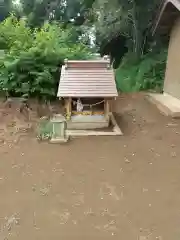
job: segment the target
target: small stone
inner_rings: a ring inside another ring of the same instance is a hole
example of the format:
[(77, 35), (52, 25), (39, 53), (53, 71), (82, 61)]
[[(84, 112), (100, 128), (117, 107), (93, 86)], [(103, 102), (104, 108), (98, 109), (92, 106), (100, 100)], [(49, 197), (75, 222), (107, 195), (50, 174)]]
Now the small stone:
[(130, 163), (130, 162), (126, 157), (125, 159), (125, 163)]
[(149, 164), (152, 165), (154, 163), (150, 162)]
[(176, 152), (172, 152), (171, 155), (171, 157), (176, 157), (177, 156)]
[(162, 236), (157, 236), (156, 239), (158, 240), (162, 240), (163, 239)]
[(153, 204), (149, 204), (149, 207), (153, 206), (151, 205)]
[(77, 225), (77, 221), (76, 220), (72, 220), (73, 224), (76, 225)]
[(21, 156), (24, 156), (24, 153), (21, 153)]

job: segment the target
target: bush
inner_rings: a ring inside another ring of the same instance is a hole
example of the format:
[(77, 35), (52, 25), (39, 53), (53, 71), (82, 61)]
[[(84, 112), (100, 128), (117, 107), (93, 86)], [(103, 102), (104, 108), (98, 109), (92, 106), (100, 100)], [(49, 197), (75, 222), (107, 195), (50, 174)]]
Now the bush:
[(117, 88), (122, 91), (125, 92), (133, 92), (152, 89), (158, 91), (162, 91), (164, 79), (165, 68), (166, 68), (167, 51), (166, 49), (162, 49), (157, 53), (149, 52), (143, 56), (138, 60), (137, 60), (133, 58), (133, 54), (129, 54), (129, 53), (125, 56), (121, 65), (116, 71), (116, 78)]
[(56, 96), (57, 86), (59, 81), (61, 64), (62, 66), (64, 58), (73, 59), (87, 59), (91, 56), (86, 46), (80, 43), (73, 43), (72, 29), (63, 29), (58, 24), (54, 23), (53, 24), (45, 23), (41, 29), (36, 29), (32, 30), (26, 26), (26, 22), (23, 20), (18, 21), (13, 15), (0, 24), (0, 48), (5, 53), (0, 55), (0, 90), (6, 90), (11, 96), (26, 96), (48, 98), (52, 98)]

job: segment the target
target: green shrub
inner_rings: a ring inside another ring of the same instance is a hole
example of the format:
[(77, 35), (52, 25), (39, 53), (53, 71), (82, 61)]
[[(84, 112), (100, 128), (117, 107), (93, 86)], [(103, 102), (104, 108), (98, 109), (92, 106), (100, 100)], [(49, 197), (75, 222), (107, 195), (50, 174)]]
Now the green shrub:
[(73, 43), (72, 38), (72, 29), (62, 29), (61, 26), (55, 23), (51, 24), (47, 23), (40, 29), (36, 29), (32, 30), (26, 26), (26, 22), (23, 20), (18, 21), (13, 15), (0, 24), (0, 49), (5, 51), (4, 52), (0, 59), (0, 90), (6, 90), (10, 95), (17, 96), (29, 96), (45, 98), (52, 98), (56, 96), (57, 88), (60, 76), (60, 69), (65, 58), (72, 59), (86, 59), (91, 57), (90, 53), (86, 46), (80, 43)]
[(157, 91), (161, 91), (163, 86), (165, 69), (166, 66), (167, 50), (163, 49), (160, 52), (156, 53), (150, 52), (141, 57), (139, 60), (134, 59), (134, 58), (133, 54), (128, 54), (125, 56), (121, 65), (116, 71), (116, 79), (117, 87), (120, 91), (127, 92), (133, 92), (145, 90), (153, 89)]

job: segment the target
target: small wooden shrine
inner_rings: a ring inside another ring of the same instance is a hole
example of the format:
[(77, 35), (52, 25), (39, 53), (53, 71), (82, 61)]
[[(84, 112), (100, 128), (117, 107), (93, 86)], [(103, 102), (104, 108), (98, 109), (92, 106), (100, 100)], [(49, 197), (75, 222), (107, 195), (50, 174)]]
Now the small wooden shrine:
[(116, 98), (118, 94), (115, 81), (114, 72), (111, 68), (109, 59), (105, 58), (107, 59), (88, 61), (71, 61), (65, 60), (65, 65), (62, 66), (61, 72), (61, 76), (57, 96), (61, 99), (62, 97), (65, 101), (64, 108), (65, 106), (65, 114), (67, 122), (67, 129), (95, 129), (108, 127), (109, 125), (111, 109), (111, 104), (112, 100)]

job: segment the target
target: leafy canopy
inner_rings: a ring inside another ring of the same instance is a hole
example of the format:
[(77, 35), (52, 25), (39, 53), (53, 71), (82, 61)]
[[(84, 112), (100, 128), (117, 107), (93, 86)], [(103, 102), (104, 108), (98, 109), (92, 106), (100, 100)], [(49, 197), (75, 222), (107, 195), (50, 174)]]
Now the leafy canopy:
[(86, 59), (92, 57), (87, 47), (79, 42), (73, 42), (73, 29), (71, 28), (63, 29), (59, 24), (55, 23), (50, 24), (46, 23), (39, 29), (32, 29), (28, 27), (25, 20), (18, 20), (13, 15), (0, 24), (0, 42), (1, 50), (0, 67), (0, 90), (6, 90), (9, 94), (17, 96), (33, 96), (38, 97), (51, 98), (56, 96), (57, 86), (59, 80), (60, 74), (59, 70), (65, 58), (72, 59)]

